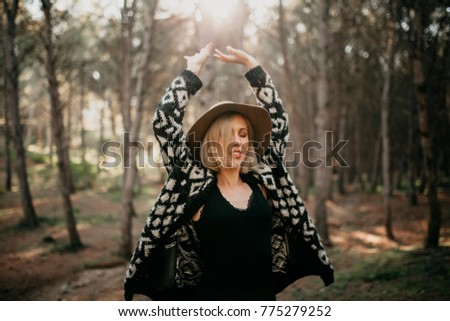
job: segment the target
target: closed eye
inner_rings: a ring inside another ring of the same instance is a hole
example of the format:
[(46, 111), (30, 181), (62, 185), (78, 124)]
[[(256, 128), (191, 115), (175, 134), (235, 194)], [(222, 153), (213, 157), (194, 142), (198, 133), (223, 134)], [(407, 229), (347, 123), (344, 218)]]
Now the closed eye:
[(248, 135), (247, 130), (242, 130), (239, 132), (239, 136), (243, 138), (246, 138)]

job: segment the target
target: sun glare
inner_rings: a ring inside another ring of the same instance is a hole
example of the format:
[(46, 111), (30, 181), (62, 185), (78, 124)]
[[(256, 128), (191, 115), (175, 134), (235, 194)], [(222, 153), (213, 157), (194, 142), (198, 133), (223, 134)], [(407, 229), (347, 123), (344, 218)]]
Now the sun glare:
[(201, 20), (203, 16), (207, 16), (217, 21), (223, 21), (232, 18), (233, 12), (236, 6), (237, 0), (201, 0), (199, 3), (200, 12), (197, 12), (196, 16), (196, 20), (199, 21)]
[[(198, 8), (195, 14), (195, 19), (199, 22), (206, 16), (213, 19), (215, 21), (222, 22), (226, 20), (233, 20), (233, 15), (237, 14), (236, 10), (240, 10), (238, 0), (200, 0), (197, 2)], [(278, 4), (278, 0), (247, 0), (247, 4), (250, 10), (253, 21), (258, 25), (264, 24), (268, 17), (269, 18), (274, 7)]]

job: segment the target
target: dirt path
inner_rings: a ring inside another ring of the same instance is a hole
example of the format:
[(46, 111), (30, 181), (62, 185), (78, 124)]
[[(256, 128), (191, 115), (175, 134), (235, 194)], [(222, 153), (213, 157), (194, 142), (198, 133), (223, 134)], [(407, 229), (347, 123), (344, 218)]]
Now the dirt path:
[[(3, 193), (0, 197), (0, 255), (2, 263), (0, 269), (0, 300), (122, 300), (122, 283), (127, 262), (119, 259), (116, 254), (119, 237), (118, 219), (120, 202), (107, 195), (90, 191), (78, 192), (74, 197), (80, 235), (86, 246), (83, 250), (74, 253), (65, 251), (67, 238), (60, 210), (60, 200), (50, 195), (57, 195), (56, 191), (47, 190), (36, 197), (36, 209), (43, 220), (41, 226), (33, 232), (17, 228), (20, 218), (20, 204), (17, 193)], [(336, 285), (325, 289), (318, 277), (311, 277), (297, 281), (278, 296), (279, 300), (314, 300), (331, 299), (336, 300), (357, 299), (352, 293), (372, 293), (365, 298), (389, 298), (389, 292), (394, 297), (396, 291), (387, 292), (382, 286), (386, 277), (392, 286), (403, 286), (403, 274), (383, 274), (390, 265), (380, 266), (380, 272), (374, 276), (360, 276), (357, 271), (374, 262), (381, 262), (385, 258), (394, 261), (403, 257), (413, 264), (429, 264), (434, 257), (434, 264), (442, 267), (436, 271), (438, 277), (450, 272), (450, 254), (447, 250), (434, 253), (423, 262), (405, 255), (411, 251), (420, 248), (425, 234), (428, 212), (425, 197), (421, 197), (419, 207), (409, 207), (404, 196), (399, 195), (393, 196), (394, 230), (397, 242), (387, 240), (384, 234), (381, 196), (376, 195), (348, 194), (337, 198), (328, 204), (330, 211), (330, 233), (334, 246), (328, 250), (336, 271)], [(442, 245), (450, 246), (450, 196), (441, 194), (443, 212)], [(134, 232), (136, 240), (152, 201), (141, 195), (135, 204), (140, 216), (134, 219)], [(421, 293), (419, 288), (416, 299), (424, 299), (424, 293), (429, 293), (429, 299), (450, 299), (438, 289)], [(400, 293), (398, 299), (414, 299), (414, 294)], [(313, 208), (313, 200), (306, 200), (309, 208)]]

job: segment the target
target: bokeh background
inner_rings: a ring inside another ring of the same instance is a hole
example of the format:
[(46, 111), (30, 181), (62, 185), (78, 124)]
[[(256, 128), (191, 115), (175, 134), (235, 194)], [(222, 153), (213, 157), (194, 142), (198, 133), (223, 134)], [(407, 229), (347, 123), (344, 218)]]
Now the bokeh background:
[[(172, 79), (186, 67), (184, 58), (210, 42), (223, 51), (228, 44), (251, 53), (271, 75), (290, 118), (290, 142), (285, 163), (324, 241), (336, 271), (336, 283), (326, 289), (316, 276), (299, 280), (277, 296), (282, 300), (450, 300), (450, 108), (449, 65), (450, 33), (450, 6), (448, 1), (328, 0), (103, 0), (0, 0), (0, 296), (1, 300), (122, 300), (122, 282), (129, 257), (148, 213), (166, 177), (151, 126), (154, 109)], [(204, 86), (186, 109), (186, 128), (214, 102), (226, 100), (254, 103), (242, 66), (229, 66), (210, 58), (200, 76)]]

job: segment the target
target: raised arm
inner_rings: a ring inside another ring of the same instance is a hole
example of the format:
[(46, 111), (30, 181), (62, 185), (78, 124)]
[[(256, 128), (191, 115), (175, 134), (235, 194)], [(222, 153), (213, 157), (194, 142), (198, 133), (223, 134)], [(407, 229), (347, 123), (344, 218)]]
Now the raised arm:
[(254, 57), (244, 51), (236, 49), (230, 46), (227, 46), (227, 55), (216, 48), (214, 57), (223, 62), (239, 64), (246, 66), (248, 70), (245, 76), (249, 82), (256, 97), (258, 105), (268, 110), (272, 120), (272, 148), (282, 157), (284, 154), (285, 145), (289, 135), (288, 128), (288, 117), (282, 105), (282, 101), (279, 99), (278, 94), (269, 75), (259, 64)]
[(197, 53), (192, 56), (185, 56), (187, 63), (186, 69), (177, 77), (173, 81), (158, 105), (153, 120), (153, 128), (155, 136), (159, 143), (164, 164), (168, 172), (172, 171), (181, 155), (185, 136), (183, 129), (183, 120), (186, 106), (191, 96), (195, 94), (202, 86), (202, 83), (198, 76), (210, 54), (212, 49), (212, 44), (208, 44)]

